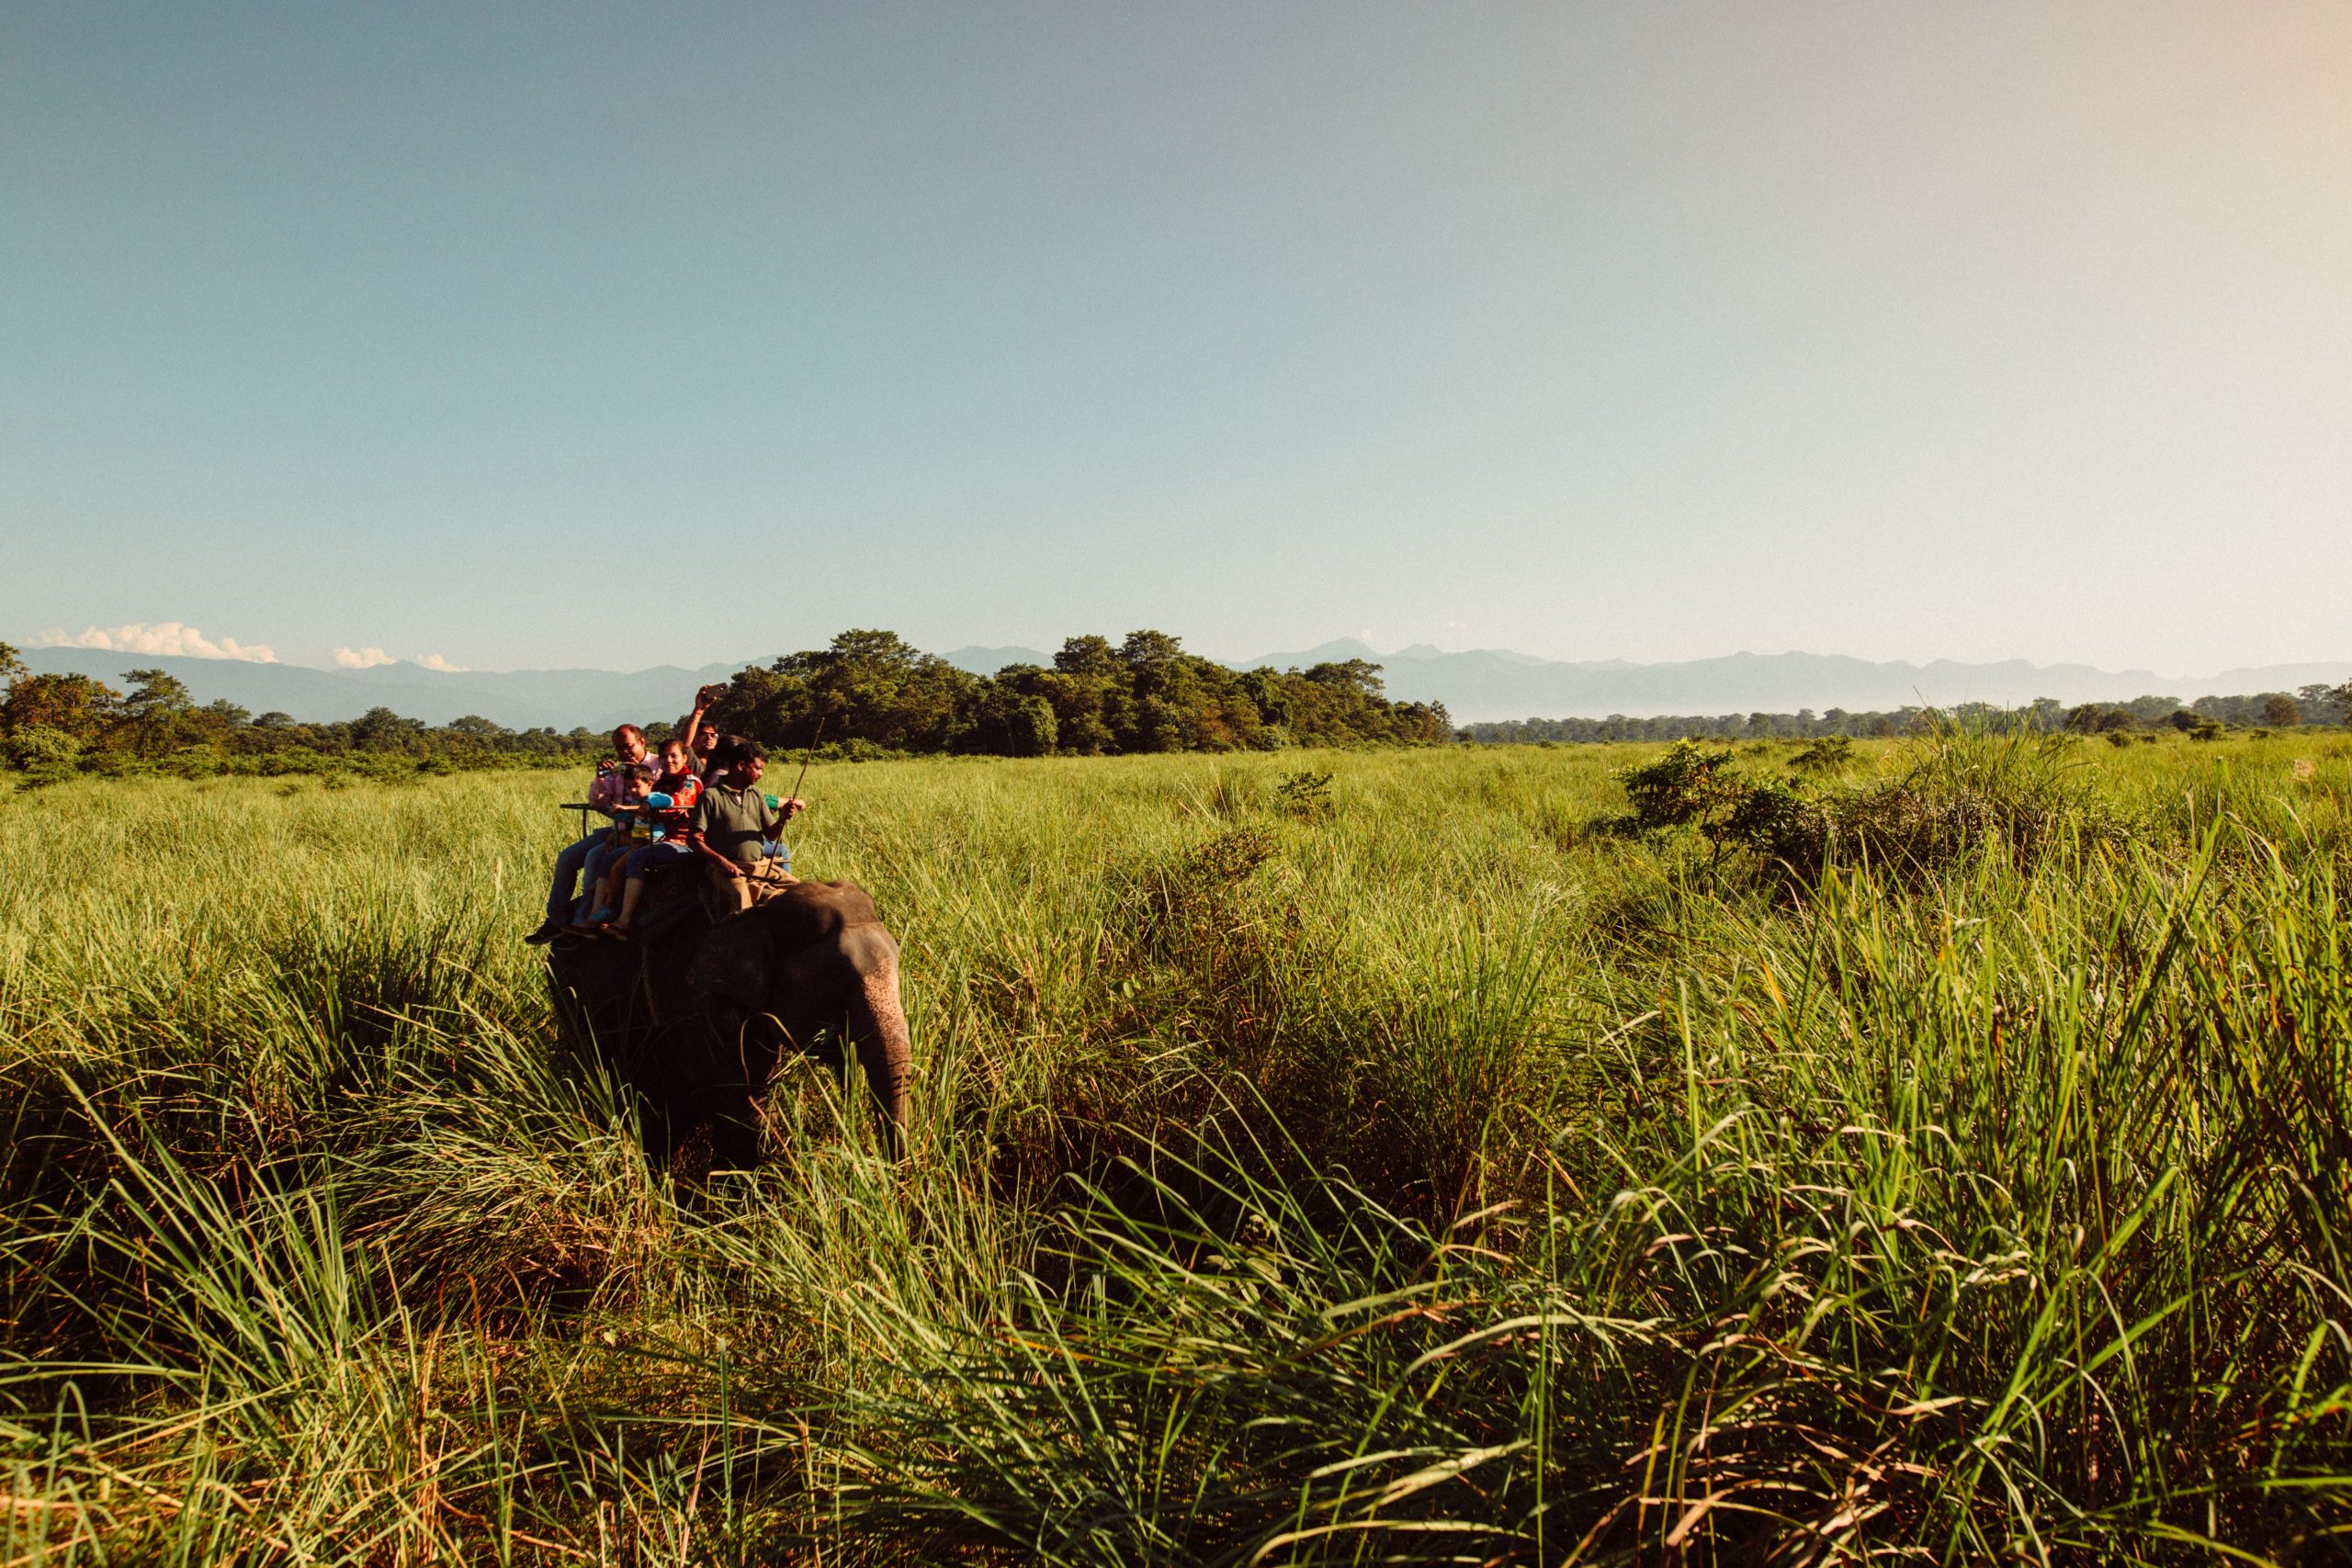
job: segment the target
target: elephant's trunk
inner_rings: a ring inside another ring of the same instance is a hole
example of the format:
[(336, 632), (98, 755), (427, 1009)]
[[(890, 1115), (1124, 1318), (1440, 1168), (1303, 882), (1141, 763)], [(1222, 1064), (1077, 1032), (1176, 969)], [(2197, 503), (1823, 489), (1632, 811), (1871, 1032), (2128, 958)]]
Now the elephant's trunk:
[(910, 1036), (899, 995), (895, 950), (868, 964), (861, 964), (861, 985), (848, 1007), (848, 1035), (869, 1087), (887, 1122), (887, 1135), (894, 1156), (903, 1152), (911, 1052)]

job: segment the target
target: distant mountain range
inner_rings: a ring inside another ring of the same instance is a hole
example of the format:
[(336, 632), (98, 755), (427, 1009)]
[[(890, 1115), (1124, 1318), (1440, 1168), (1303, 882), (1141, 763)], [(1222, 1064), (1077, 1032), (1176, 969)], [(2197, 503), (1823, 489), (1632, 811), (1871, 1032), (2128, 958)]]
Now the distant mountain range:
[(2021, 660), (1989, 663), (1872, 661), (1836, 655), (1743, 653), (1706, 660), (1645, 664), (1621, 661), (1558, 662), (1501, 649), (1446, 652), (1424, 644), (1381, 655), (1361, 641), (1343, 639), (1302, 651), (1266, 655), (1249, 663), (1280, 668), (1361, 658), (1379, 662), (1392, 698), (1443, 702), (1457, 722), (1540, 717), (1679, 715), (1843, 710), (1868, 711), (1975, 702), (2016, 706), (2046, 696), (2070, 704), (2160, 694), (2192, 700), (2200, 695), (2293, 692), (2303, 684), (2352, 680), (2352, 660), (2233, 669), (2204, 676), (2164, 675), (2143, 670), (2104, 671), (2083, 665), (2036, 665)]
[[(1650, 664), (1616, 661), (1561, 662), (1501, 649), (1447, 652), (1424, 644), (1385, 654), (1352, 638), (1246, 660), (1244, 667), (1288, 668), (1362, 659), (1380, 664), (1392, 698), (1442, 702), (1457, 721), (1555, 717), (1884, 709), (1977, 701), (2015, 706), (2046, 695), (2070, 704), (2160, 694), (2182, 698), (2282, 691), (2352, 679), (2352, 660), (2235, 669), (2197, 678), (2026, 662), (1876, 662), (1839, 656), (1785, 653)], [(628, 673), (584, 670), (440, 672), (407, 661), (354, 671), (62, 648), (25, 649), (27, 664), (39, 672), (85, 672), (119, 687), (129, 668), (163, 668), (187, 683), (198, 703), (225, 699), (254, 712), (282, 711), (307, 721), (350, 719), (379, 705), (436, 725), (470, 713), (513, 728), (596, 728), (677, 716), (701, 683), (725, 680), (742, 665), (726, 662), (693, 669), (666, 666)], [(962, 669), (987, 674), (1012, 663), (1051, 664), (1050, 654), (1021, 647), (966, 647), (942, 656)]]

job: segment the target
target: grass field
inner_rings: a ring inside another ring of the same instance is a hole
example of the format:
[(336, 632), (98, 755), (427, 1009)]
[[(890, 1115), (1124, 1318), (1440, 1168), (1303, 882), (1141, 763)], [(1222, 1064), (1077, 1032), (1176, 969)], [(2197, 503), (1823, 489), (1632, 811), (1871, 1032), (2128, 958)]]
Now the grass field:
[[(838, 1081), (797, 1065), (776, 1086), (769, 1163), (686, 1191), (644, 1164), (610, 1083), (556, 1055), (542, 959), (526, 946), (576, 777), (78, 783), (0, 798), (0, 1082), (7, 1101), (0, 1562), (2335, 1562), (2352, 1555), (2352, 980), (2338, 891), (2352, 872), (2352, 737), (2284, 732), (2265, 739), (2044, 747), (1971, 735), (1860, 748), (1841, 787), (1895, 789), (1933, 853), (1843, 852), (1800, 882), (1691, 836), (1611, 832), (1639, 747), (872, 764), (812, 774), (797, 869), (863, 883), (901, 940), (919, 1078), (910, 1155), (895, 1168)], [(1751, 774), (1784, 773), (1792, 746), (1742, 752)]]

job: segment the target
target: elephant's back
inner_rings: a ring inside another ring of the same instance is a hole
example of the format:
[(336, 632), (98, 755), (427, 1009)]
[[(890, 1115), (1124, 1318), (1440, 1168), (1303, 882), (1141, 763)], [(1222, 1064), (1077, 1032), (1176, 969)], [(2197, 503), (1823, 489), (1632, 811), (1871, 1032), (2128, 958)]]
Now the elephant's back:
[(872, 897), (859, 885), (847, 881), (799, 882), (789, 886), (736, 919), (755, 920), (767, 927), (772, 938), (788, 947), (799, 947), (836, 939), (847, 929), (881, 923)]
[(880, 922), (872, 897), (860, 886), (847, 879), (828, 882), (802, 882), (786, 892), (802, 891), (838, 913), (844, 926)]

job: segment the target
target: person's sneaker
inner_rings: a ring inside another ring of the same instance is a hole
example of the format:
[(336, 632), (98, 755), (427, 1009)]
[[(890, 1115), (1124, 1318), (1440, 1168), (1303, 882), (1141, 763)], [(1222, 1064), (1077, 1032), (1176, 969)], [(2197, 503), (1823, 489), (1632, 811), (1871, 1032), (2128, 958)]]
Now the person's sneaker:
[(527, 945), (543, 945), (551, 942), (566, 929), (562, 922), (548, 919), (523, 939)]

